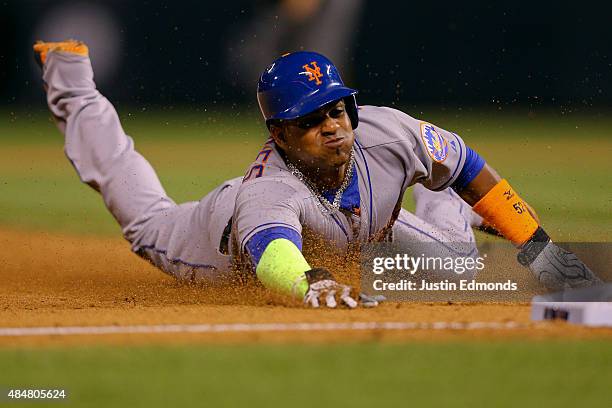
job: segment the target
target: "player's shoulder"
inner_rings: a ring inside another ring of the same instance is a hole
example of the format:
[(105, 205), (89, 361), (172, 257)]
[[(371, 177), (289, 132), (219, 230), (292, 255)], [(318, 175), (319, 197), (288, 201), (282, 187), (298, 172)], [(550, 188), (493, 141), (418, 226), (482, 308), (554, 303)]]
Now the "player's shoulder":
[(396, 142), (407, 142), (406, 134), (418, 130), (421, 121), (412, 117), (404, 112), (390, 107), (366, 105), (359, 107), (359, 125), (356, 131), (358, 139), (362, 146), (367, 147), (371, 147), (388, 144)]
[(255, 208), (263, 209), (280, 208), (291, 209), (297, 213), (301, 213), (304, 207), (304, 203), (308, 200), (311, 195), (305, 186), (297, 181), (296, 176), (279, 173), (280, 174), (259, 177), (255, 179), (244, 181), (238, 188), (235, 204), (235, 210), (237, 214), (246, 209), (250, 211)]
[(298, 183), (296, 183), (295, 177), (290, 172), (279, 169), (274, 169), (275, 171), (271, 174), (263, 174), (259, 177), (248, 179), (243, 179), (243, 180), (239, 188), (242, 190), (255, 190), (272, 189), (276, 188), (280, 191), (294, 192), (298, 190)]
[(246, 171), (239, 189), (239, 195), (244, 194), (251, 196), (269, 196), (279, 199), (293, 196), (300, 193), (306, 193), (305, 187), (287, 167), (272, 138), (269, 138), (264, 144), (252, 163)]
[(243, 199), (270, 200), (300, 200), (308, 197), (309, 193), (305, 185), (298, 180), (290, 171), (274, 166), (265, 166), (261, 174), (248, 179), (244, 178), (241, 184), (238, 188), (238, 196)]
[(360, 126), (362, 122), (366, 124), (377, 123), (381, 121), (392, 124), (404, 124), (404, 122), (413, 122), (417, 123), (421, 120), (412, 117), (407, 113), (398, 109), (384, 106), (363, 105), (365, 106), (359, 106), (359, 112)]

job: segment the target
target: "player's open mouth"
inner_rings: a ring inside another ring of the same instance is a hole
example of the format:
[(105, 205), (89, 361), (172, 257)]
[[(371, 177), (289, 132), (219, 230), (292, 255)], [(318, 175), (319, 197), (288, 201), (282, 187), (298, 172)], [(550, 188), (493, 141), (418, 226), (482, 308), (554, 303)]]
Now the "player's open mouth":
[(342, 146), (344, 142), (344, 137), (338, 137), (340, 138), (335, 138), (328, 141), (324, 143), (325, 146), (329, 148), (336, 148)]

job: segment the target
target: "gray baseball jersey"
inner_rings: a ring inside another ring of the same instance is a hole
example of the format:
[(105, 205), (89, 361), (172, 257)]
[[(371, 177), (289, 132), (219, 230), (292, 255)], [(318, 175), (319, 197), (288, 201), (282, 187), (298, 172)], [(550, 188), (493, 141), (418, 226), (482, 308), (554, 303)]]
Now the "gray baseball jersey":
[(465, 146), (460, 137), (426, 122), (419, 121), (397, 110), (383, 107), (365, 106), (359, 109), (360, 124), (355, 131), (355, 175), (358, 179), (358, 188), (360, 200), (359, 218), (345, 211), (329, 210), (313, 191), (289, 170), (271, 139), (266, 143), (254, 162), (247, 171), (244, 181), (238, 192), (234, 214), (235, 227), (234, 232), (240, 249), (244, 250), (245, 244), (258, 232), (273, 227), (288, 227), (301, 234), (304, 227), (343, 249), (351, 242), (365, 242), (376, 236), (383, 237), (391, 228), (399, 215), (403, 195), (409, 186), (419, 183), (432, 190), (443, 190), (452, 184), (460, 172), (465, 160)]
[[(322, 211), (318, 198), (289, 171), (272, 142), (268, 141), (244, 177), (227, 181), (198, 201), (178, 205), (168, 197), (152, 167), (134, 148), (133, 140), (124, 133), (115, 109), (96, 89), (89, 57), (53, 52), (48, 55), (43, 71), (43, 80), (48, 85), (47, 97), (48, 105), (65, 137), (65, 152), (82, 180), (101, 193), (107, 207), (121, 226), (124, 235), (134, 251), (164, 271), (182, 280), (213, 279), (231, 269), (232, 241), (241, 255), (249, 238), (268, 227), (283, 226), (300, 233), (308, 228), (340, 248), (345, 248), (348, 243), (383, 237), (392, 229), (393, 239), (398, 241), (473, 242), (470, 211), (459, 197), (447, 188), (457, 177), (465, 160), (465, 146), (458, 136), (390, 108), (364, 107), (359, 110), (360, 124), (356, 131), (354, 177), (358, 184), (359, 214), (335, 210), (330, 212)], [(416, 215), (400, 209), (401, 198), (408, 187), (418, 182), (430, 189), (415, 189), (417, 208)]]

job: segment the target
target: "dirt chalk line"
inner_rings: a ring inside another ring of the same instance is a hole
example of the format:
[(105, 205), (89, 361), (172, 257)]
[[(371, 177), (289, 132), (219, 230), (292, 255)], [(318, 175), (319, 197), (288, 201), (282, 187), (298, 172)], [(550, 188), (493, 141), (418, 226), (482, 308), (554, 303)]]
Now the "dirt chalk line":
[(280, 332), (303, 331), (336, 331), (395, 330), (401, 331), (420, 330), (510, 330), (531, 327), (531, 325), (512, 322), (352, 322), (348, 323), (247, 323), (225, 324), (175, 324), (153, 325), (101, 326), (34, 327), (0, 327), (0, 337), (37, 336), (103, 335), (114, 334), (145, 334), (168, 333), (226, 333), (249, 332)]

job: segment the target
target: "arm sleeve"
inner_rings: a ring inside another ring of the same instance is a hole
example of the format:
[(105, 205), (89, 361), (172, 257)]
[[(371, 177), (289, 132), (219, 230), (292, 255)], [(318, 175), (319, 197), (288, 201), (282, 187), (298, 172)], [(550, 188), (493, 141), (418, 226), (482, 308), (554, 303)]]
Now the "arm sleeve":
[(455, 181), (453, 182), (452, 187), (455, 191), (460, 192), (480, 173), (485, 164), (485, 160), (473, 150), (470, 147), (466, 146), (466, 159), (461, 171)]
[(401, 136), (406, 143), (401, 143), (408, 148), (403, 152), (406, 162), (405, 166), (412, 175), (412, 179), (408, 180), (409, 185), (420, 183), (430, 190), (439, 191), (451, 186), (459, 177), (466, 161), (467, 155), (467, 148), (461, 138), (456, 134), (440, 128), (430, 123), (415, 119), (404, 113), (390, 108), (401, 129)]
[(249, 239), (246, 244), (246, 249), (250, 255), (254, 266), (256, 267), (266, 248), (271, 242), (277, 239), (284, 239), (292, 242), (301, 252), (302, 248), (302, 241), (301, 237), (294, 229), (276, 226), (258, 232)]
[(303, 299), (308, 289), (308, 285), (304, 273), (311, 268), (303, 256), (299, 248), (292, 242), (283, 238), (272, 240), (267, 246), (260, 258), (256, 269), (256, 273), (258, 278), (265, 287), (276, 292), (301, 299)]

